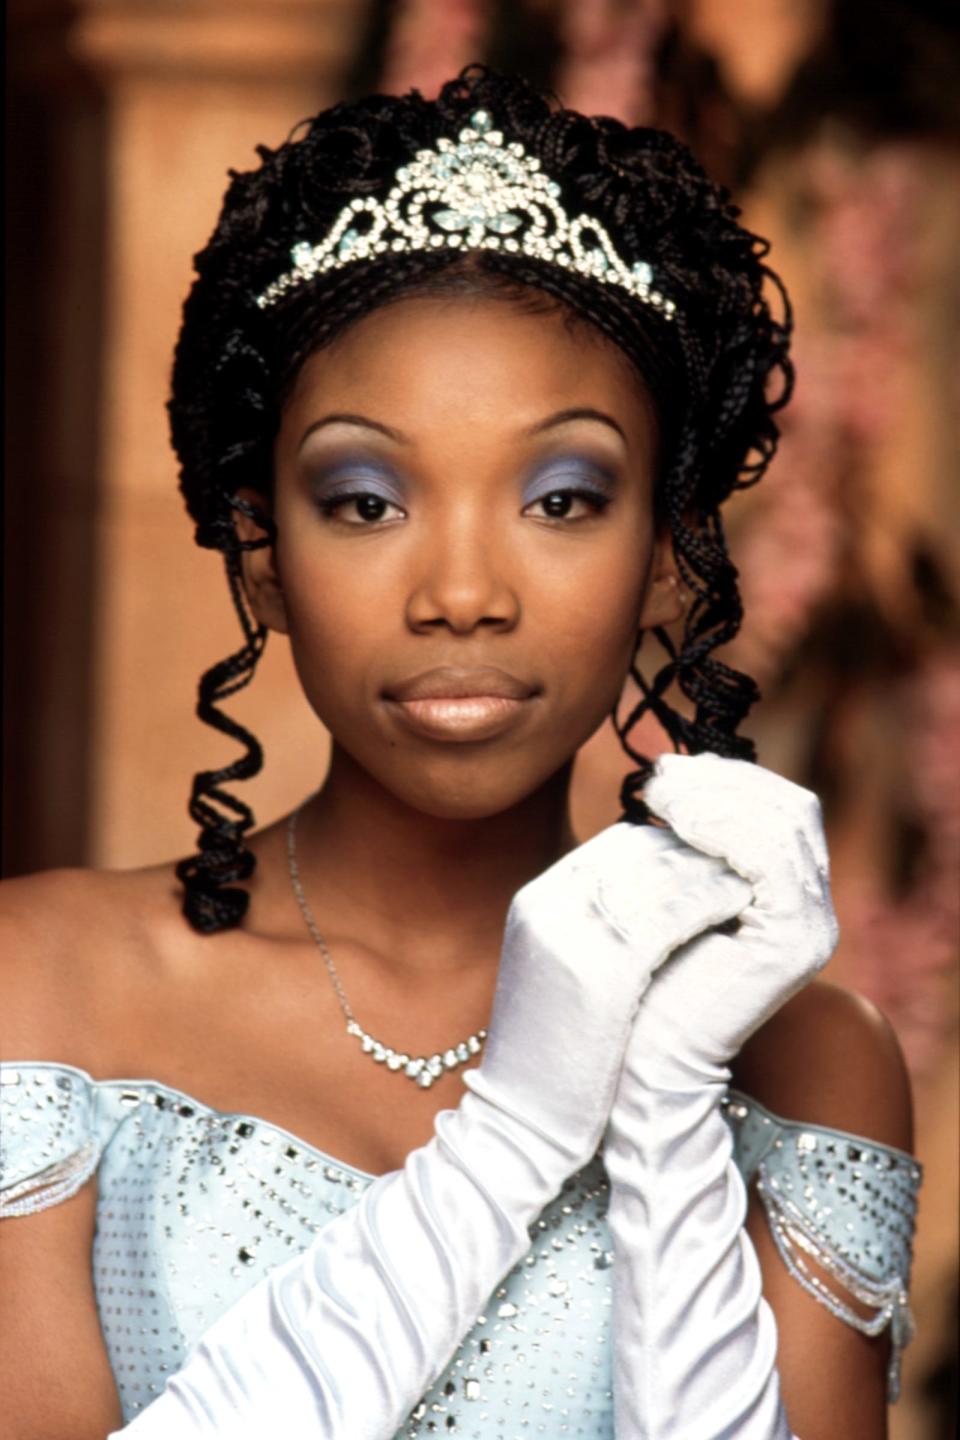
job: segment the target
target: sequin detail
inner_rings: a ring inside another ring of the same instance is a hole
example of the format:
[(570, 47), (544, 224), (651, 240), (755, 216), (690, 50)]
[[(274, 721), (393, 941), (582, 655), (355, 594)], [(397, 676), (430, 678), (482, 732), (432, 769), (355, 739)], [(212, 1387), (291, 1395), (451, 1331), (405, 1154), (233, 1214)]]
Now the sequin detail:
[[(734, 1133), (736, 1159), (748, 1184), (753, 1174), (777, 1249), (791, 1274), (816, 1299), (840, 1319), (865, 1335), (876, 1336), (890, 1324), (892, 1345), (888, 1376), (888, 1401), (894, 1404), (900, 1393), (900, 1353), (913, 1337), (915, 1326), (909, 1305), (909, 1283), (919, 1187), (923, 1168), (905, 1152), (825, 1127), (785, 1124), (754, 1100), (731, 1090), (722, 1105)], [(830, 1275), (835, 1283), (829, 1285), (809, 1267), (808, 1258)], [(862, 1316), (844, 1297), (843, 1292), (873, 1312)]]
[(0, 1219), (35, 1213), (73, 1197), (95, 1171), (100, 1157), (100, 1148), (95, 1139), (94, 1094), (87, 1078), (79, 1072), (79, 1084), (70, 1073), (33, 1066), (19, 1067), (0, 1065)]
[(603, 1259), (609, 1239), (607, 1224), (609, 1183), (599, 1157), (570, 1180), (530, 1230), (531, 1248), (491, 1296), (485, 1310), (457, 1349), (449, 1365), (414, 1410), (396, 1440), (446, 1433), (488, 1440), (493, 1436), (580, 1436), (598, 1440), (613, 1440), (612, 1351), (612, 1280)]
[[(256, 1117), (215, 1112), (182, 1092), (148, 1081), (94, 1081), (79, 1069), (32, 1063), (0, 1066), (0, 1198), (6, 1214), (25, 1215), (73, 1194), (96, 1169), (98, 1195), (93, 1274), (103, 1333), (127, 1421), (152, 1401), (206, 1329), (267, 1272), (306, 1247), (325, 1222), (355, 1203), (373, 1178), (336, 1161), (293, 1135)], [(608, 1181), (599, 1157), (572, 1178), (531, 1229), (531, 1248), (498, 1287), (444, 1370), (399, 1431), (397, 1440), (452, 1434), (471, 1440), (536, 1436), (613, 1440), (612, 1345), (613, 1248), (607, 1220)], [(902, 1304), (885, 1292), (876, 1307), (892, 1325), (895, 1356), (909, 1337), (907, 1298), (912, 1220), (921, 1171), (911, 1157), (845, 1134), (782, 1122), (747, 1097), (731, 1090), (723, 1103), (741, 1173), (778, 1202), (767, 1206), (772, 1226), (790, 1221), (789, 1245), (780, 1251), (802, 1284), (807, 1278), (795, 1265), (800, 1232), (825, 1254), (877, 1287), (899, 1283)], [(836, 1203), (840, 1185), (856, 1189), (849, 1213)], [(805, 1182), (813, 1186), (819, 1207), (803, 1209)], [(818, 1176), (816, 1160), (829, 1158), (833, 1181)], [(861, 1207), (867, 1177), (878, 1193)], [(802, 1228), (788, 1201), (816, 1231)], [(859, 1148), (867, 1159), (851, 1160), (849, 1147)]]
[(36, 1213), (72, 1197), (94, 1173), (99, 1162), (99, 1152), (94, 1142), (89, 1142), (64, 1160), (53, 1163), (23, 1181), (6, 1186), (0, 1196), (0, 1219)]

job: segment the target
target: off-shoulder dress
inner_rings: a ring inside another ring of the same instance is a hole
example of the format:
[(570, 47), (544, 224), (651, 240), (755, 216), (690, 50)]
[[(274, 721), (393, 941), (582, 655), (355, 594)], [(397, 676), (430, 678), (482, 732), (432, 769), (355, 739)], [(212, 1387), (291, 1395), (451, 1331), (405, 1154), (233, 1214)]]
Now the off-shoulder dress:
[[(142, 1079), (97, 1079), (70, 1065), (32, 1062), (0, 1064), (0, 1218), (27, 1215), (67, 1199), (95, 1174), (98, 1191), (93, 1271), (100, 1320), (126, 1421), (150, 1404), (210, 1324), (272, 1268), (304, 1249), (326, 1221), (354, 1204), (373, 1178), (254, 1115), (222, 1113), (169, 1086)], [(409, 1417), (396, 1438), (450, 1434), (481, 1440), (540, 1435), (612, 1440), (612, 1242), (607, 1223), (608, 1182), (599, 1156), (571, 1179), (530, 1230), (530, 1251), (499, 1285), (446, 1368)], [(860, 1136), (775, 1115), (744, 1093), (729, 1088), (722, 1101), (735, 1161), (746, 1188), (757, 1188), (779, 1252), (796, 1281), (847, 1323), (873, 1335), (891, 1326), (890, 1401), (898, 1395), (900, 1351), (912, 1336), (909, 1284), (921, 1167), (911, 1155)]]

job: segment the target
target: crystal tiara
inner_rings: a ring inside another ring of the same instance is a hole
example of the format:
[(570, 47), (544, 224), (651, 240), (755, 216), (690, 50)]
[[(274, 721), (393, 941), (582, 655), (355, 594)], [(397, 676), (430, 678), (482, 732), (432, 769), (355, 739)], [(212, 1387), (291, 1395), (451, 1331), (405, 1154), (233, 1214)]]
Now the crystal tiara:
[(541, 172), (539, 159), (528, 155), (519, 141), (506, 142), (487, 111), (477, 110), (455, 141), (440, 137), (435, 149), (423, 149), (395, 172), (394, 183), (383, 201), (370, 197), (353, 198), (340, 212), (324, 239), (316, 244), (302, 241), (291, 248), (292, 267), (255, 298), (258, 307), (265, 310), (306, 281), (354, 262), (389, 252), (431, 251), (435, 249), (498, 250), (544, 260), (604, 284), (617, 285), (643, 303), (656, 309), (667, 319), (674, 319), (676, 304), (655, 288), (652, 267), (644, 261), (624, 262), (603, 225), (583, 212), (572, 219), (559, 203), (560, 186)]

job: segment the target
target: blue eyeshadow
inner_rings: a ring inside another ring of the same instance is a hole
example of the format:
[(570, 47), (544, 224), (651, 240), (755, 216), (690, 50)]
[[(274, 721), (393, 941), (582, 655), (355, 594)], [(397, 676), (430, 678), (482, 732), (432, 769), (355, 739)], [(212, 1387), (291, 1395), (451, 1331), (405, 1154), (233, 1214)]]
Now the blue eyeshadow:
[(399, 502), (401, 487), (394, 471), (388, 465), (380, 466), (365, 458), (357, 461), (344, 460), (321, 468), (320, 472), (311, 478), (311, 487), (318, 500), (324, 501), (332, 499), (341, 494), (372, 493), (392, 502)]
[(602, 499), (611, 499), (616, 489), (616, 477), (595, 461), (572, 456), (563, 458), (559, 463), (555, 460), (545, 469), (540, 471), (523, 489), (524, 504), (532, 503), (558, 490), (577, 489), (593, 494)]

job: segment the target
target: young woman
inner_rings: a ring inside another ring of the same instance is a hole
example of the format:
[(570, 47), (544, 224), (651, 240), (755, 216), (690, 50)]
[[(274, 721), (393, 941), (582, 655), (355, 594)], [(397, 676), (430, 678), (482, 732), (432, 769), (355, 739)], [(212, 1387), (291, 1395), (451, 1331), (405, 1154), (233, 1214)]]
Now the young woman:
[[(836, 942), (822, 833), (814, 797), (758, 768), (738, 728), (756, 693), (711, 653), (737, 631), (741, 612), (718, 509), (731, 490), (760, 477), (776, 445), (775, 411), (789, 394), (788, 322), (770, 314), (763, 243), (742, 229), (728, 200), (670, 136), (554, 108), (524, 84), (472, 67), (429, 103), (415, 94), (334, 107), (232, 184), (185, 310), (170, 407), (184, 494), (201, 544), (222, 550), (245, 644), (202, 678), (199, 715), (243, 744), (238, 762), (196, 776), (190, 808), (201, 827), (198, 853), (173, 869), (42, 874), (4, 887), (3, 1254), (7, 1401), (18, 1438), (215, 1435), (358, 1436), (881, 1437), (909, 1327), (909, 1267), (919, 1169), (911, 1156), (910, 1087), (890, 1028), (863, 1000), (815, 978)], [(252, 816), (228, 785), (259, 768), (259, 745), (220, 706), (249, 680), (269, 631), (287, 634), (306, 696), (333, 738), (329, 774), (294, 815), (251, 836)], [(635, 767), (623, 788), (625, 820), (579, 846), (566, 807), (574, 752), (611, 713)], [(650, 767), (630, 739), (651, 709), (682, 751)], [(649, 631), (666, 646), (666, 664), (644, 678), (637, 654)], [(633, 715), (617, 717), (617, 698), (631, 673), (645, 697)]]

